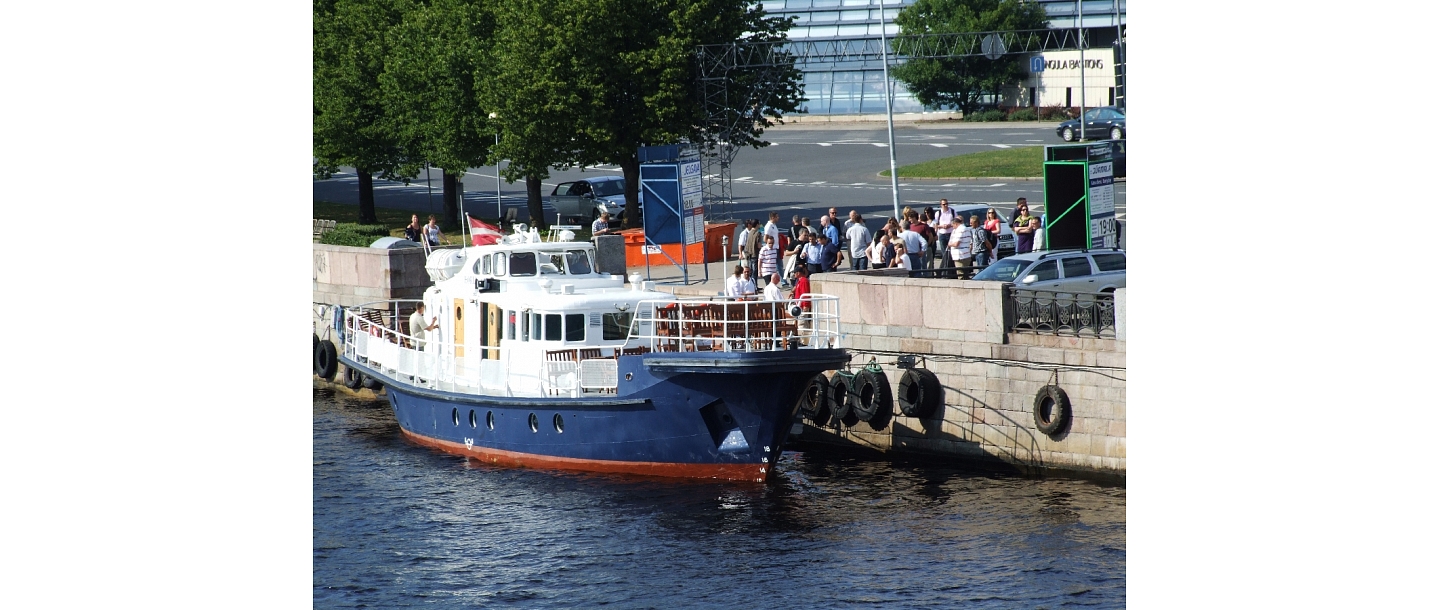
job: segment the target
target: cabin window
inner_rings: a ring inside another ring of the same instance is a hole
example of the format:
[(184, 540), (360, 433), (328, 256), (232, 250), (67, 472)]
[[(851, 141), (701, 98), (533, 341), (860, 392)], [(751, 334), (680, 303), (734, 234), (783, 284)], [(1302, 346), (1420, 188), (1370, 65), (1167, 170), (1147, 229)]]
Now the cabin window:
[(482, 273), (486, 275), (492, 274), (493, 270), (492, 256), (483, 256), (481, 260), (483, 264), (482, 269), (483, 269)]
[(510, 254), (510, 276), (535, 276), (537, 271), (535, 253), (531, 252), (519, 252)]
[(542, 255), (542, 262), (540, 266), (540, 271), (542, 275), (560, 274), (565, 274), (564, 261), (564, 255), (557, 253), (556, 254)]
[(565, 317), (565, 341), (570, 342), (583, 342), (585, 339), (586, 317), (584, 314), (567, 314)]
[(568, 273), (573, 275), (588, 274), (592, 273), (590, 262), (586, 251), (582, 250), (572, 250), (566, 252), (565, 258), (568, 269)]
[(523, 341), (528, 341), (530, 336), (531, 321), (529, 316), (522, 314), (520, 317), (520, 323), (521, 327), (519, 332), (520, 340)]
[(505, 338), (509, 340), (516, 340), (516, 313), (512, 310), (506, 310)]
[(506, 259), (504, 254), (494, 254), (495, 261), (494, 264), (495, 266), (494, 275), (498, 277), (506, 275)]
[(542, 332), (543, 324), (542, 314), (532, 314), (530, 316), (530, 334), (531, 340), (537, 341), (542, 340), (543, 334)]
[(607, 313), (602, 315), (602, 340), (622, 340), (627, 339), (633, 314), (626, 312), (619, 313)]
[(560, 314), (547, 314), (543, 317), (545, 318), (544, 340), (549, 341), (560, 341), (562, 335), (561, 318)]

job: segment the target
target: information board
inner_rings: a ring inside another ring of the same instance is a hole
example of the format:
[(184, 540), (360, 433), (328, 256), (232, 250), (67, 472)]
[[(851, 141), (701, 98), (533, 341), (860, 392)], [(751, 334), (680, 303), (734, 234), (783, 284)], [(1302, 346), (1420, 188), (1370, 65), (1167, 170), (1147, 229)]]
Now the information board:
[(1118, 246), (1118, 235), (1114, 199), (1114, 184), (1113, 169), (1114, 165), (1112, 161), (1089, 164), (1089, 192), (1088, 196), (1090, 221), (1090, 248), (1105, 248)]
[(1114, 142), (1102, 143), (1046, 146), (1044, 168), (1046, 213), (1045, 248), (1050, 249), (1117, 247), (1119, 233), (1115, 210), (1114, 182), (1115, 178)]
[(647, 162), (640, 165), (640, 194), (647, 240), (656, 244), (692, 244), (702, 242), (705, 234), (702, 180), (702, 164), (695, 156), (682, 154), (679, 159)]

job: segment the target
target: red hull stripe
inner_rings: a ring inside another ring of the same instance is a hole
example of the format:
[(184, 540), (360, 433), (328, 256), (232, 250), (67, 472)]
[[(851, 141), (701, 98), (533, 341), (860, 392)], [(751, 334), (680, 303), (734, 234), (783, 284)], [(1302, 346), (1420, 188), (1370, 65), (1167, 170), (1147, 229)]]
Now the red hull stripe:
[(665, 477), (763, 482), (769, 469), (766, 464), (698, 464), (595, 460), (539, 455), (472, 446), (467, 448), (464, 444), (430, 438), (416, 434), (402, 428), (402, 432), (414, 442), (443, 451), (499, 466), (632, 474)]

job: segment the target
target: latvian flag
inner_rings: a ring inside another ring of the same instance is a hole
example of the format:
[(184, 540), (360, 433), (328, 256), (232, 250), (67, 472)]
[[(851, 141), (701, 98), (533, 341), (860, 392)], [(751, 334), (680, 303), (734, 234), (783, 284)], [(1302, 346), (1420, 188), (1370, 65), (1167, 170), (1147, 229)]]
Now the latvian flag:
[(498, 228), (471, 217), (467, 214), (470, 225), (472, 236), (472, 245), (477, 246), (497, 244), (504, 235)]

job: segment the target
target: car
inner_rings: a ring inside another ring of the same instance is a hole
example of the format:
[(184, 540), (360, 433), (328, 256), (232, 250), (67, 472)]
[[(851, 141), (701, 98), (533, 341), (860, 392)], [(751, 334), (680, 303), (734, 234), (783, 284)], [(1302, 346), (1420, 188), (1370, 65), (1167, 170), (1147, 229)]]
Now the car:
[[(1120, 140), (1126, 138), (1125, 115), (1123, 109), (1113, 106), (1106, 106), (1089, 109), (1083, 115), (1085, 134), (1088, 139), (1105, 139)], [(1061, 123), (1057, 128), (1056, 134), (1066, 142), (1080, 141), (1081, 127), (1081, 121), (1072, 119)]]
[(623, 220), (625, 203), (625, 179), (621, 176), (598, 176), (581, 180), (560, 183), (552, 190), (550, 202), (556, 213), (566, 217), (594, 220), (607, 211), (612, 215), (612, 220)]
[(1053, 250), (1035, 251), (1004, 258), (988, 266), (972, 279), (978, 281), (996, 281), (1012, 283), (1018, 288), (1076, 293), (1109, 293), (1126, 285), (1126, 256), (1123, 250), (1113, 248), (1085, 250)]
[(1001, 234), (998, 239), (996, 250), (996, 255), (1001, 258), (1013, 255), (1016, 249), (1015, 235), (1009, 225), (1010, 221), (1005, 215), (1006, 210), (1002, 210), (1000, 206), (981, 203), (957, 203), (950, 206), (958, 216), (968, 217), (977, 214), (981, 216), (983, 224), (985, 214), (987, 210), (994, 209), (1001, 221)]

